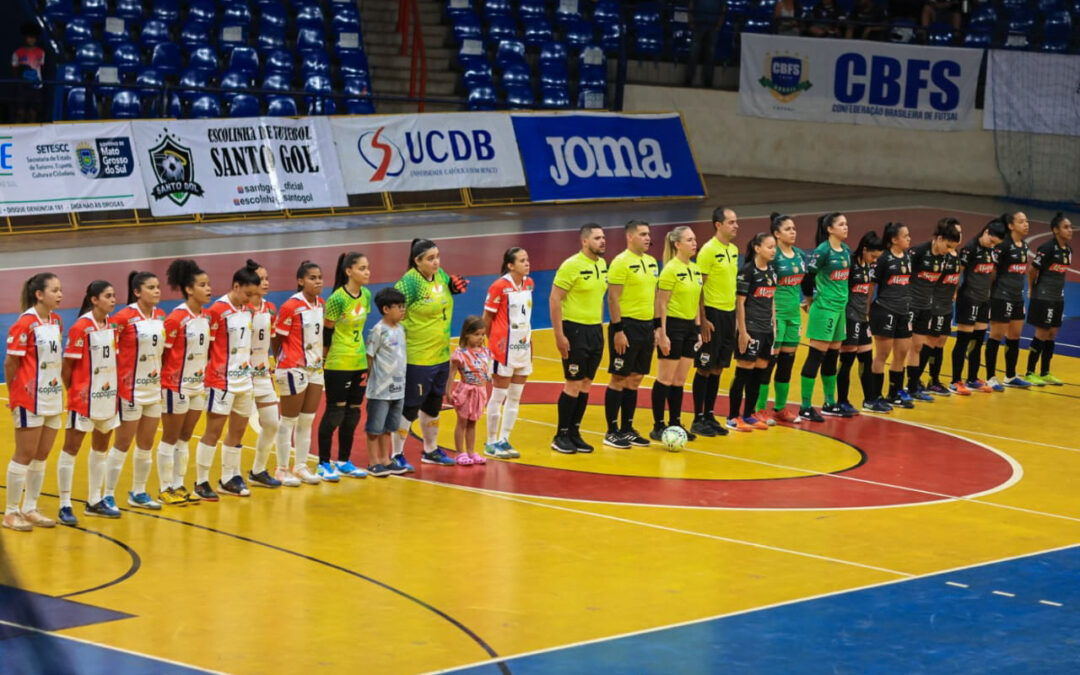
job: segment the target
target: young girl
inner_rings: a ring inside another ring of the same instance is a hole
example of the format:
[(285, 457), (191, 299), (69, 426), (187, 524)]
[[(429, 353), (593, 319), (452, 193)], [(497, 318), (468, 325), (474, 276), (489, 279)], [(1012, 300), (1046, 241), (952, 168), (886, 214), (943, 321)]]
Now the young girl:
[[(995, 391), (1004, 391), (1005, 387), (1029, 388), (1031, 384), (1017, 375), (1016, 368), (1019, 356), (1019, 344), (1025, 316), (1023, 300), (1024, 283), (1027, 278), (1030, 253), (1026, 240), (1029, 230), (1029, 222), (1024, 212), (1010, 212), (1000, 216), (1008, 229), (1008, 236), (997, 247), (996, 274), (992, 283), (990, 306), (989, 339), (986, 345), (985, 365), (988, 385)], [(1003, 337), (1006, 344), (1005, 365), (1005, 383), (1000, 382), (996, 376), (997, 353)]]
[[(877, 294), (870, 311), (870, 323), (875, 345), (873, 364), (875, 401), (885, 404), (877, 406), (881, 412), (888, 412), (895, 406), (910, 408), (914, 407), (911, 397), (904, 389), (904, 368), (911, 340), (910, 290), (911, 260), (908, 251), (910, 244), (910, 235), (908, 227), (898, 222), (890, 222), (885, 225), (882, 238), (886, 250), (876, 263), (873, 274)], [(890, 366), (888, 400), (883, 397), (885, 363), (892, 354)]]
[(115, 290), (109, 282), (98, 280), (88, 285), (79, 316), (70, 330), (64, 356), (62, 379), (67, 390), (68, 411), (63, 451), (59, 457), (57, 470), (60, 499), (59, 521), (66, 525), (78, 525), (70, 502), (75, 460), (87, 431), (92, 433), (89, 460), (89, 491), (85, 511), (89, 515), (115, 518), (120, 516), (119, 510), (107, 506), (101, 499), (102, 482), (111, 433), (119, 424), (117, 400), (116, 341), (115, 331), (108, 319), (116, 304)]
[(863, 234), (852, 257), (852, 264), (848, 287), (849, 293), (846, 315), (846, 337), (841, 347), (840, 364), (837, 376), (837, 401), (842, 411), (852, 416), (859, 413), (850, 401), (850, 372), (855, 361), (859, 361), (859, 376), (864, 395), (864, 411), (876, 412), (867, 407), (871, 402), (869, 393), (872, 389), (872, 341), (869, 330), (869, 299), (873, 294), (872, 268), (884, 250), (884, 244), (874, 231)]
[[(454, 433), (457, 456), (456, 463), (460, 465), (486, 464), (486, 457), (474, 452), (476, 423), (483, 414), (488, 399), (487, 386), (491, 381), (492, 354), (485, 345), (485, 326), (482, 318), (477, 316), (467, 316), (464, 322), (458, 347), (451, 356), (449, 377), (446, 398), (453, 406), (458, 416)], [(455, 374), (461, 374), (461, 382), (456, 381)]]
[[(927, 391), (932, 394), (940, 396), (949, 396), (951, 392), (939, 379), (944, 359), (944, 347), (951, 332), (951, 324), (960, 276), (960, 266), (959, 257), (955, 249), (945, 257), (942, 266), (942, 275), (938, 284), (934, 287), (931, 310), (931, 336), (928, 340), (929, 351), (920, 357), (920, 370), (928, 366), (930, 376)], [(962, 233), (959, 221), (954, 218), (946, 218), (944, 222), (955, 227), (959, 242)]]
[[(956, 340), (952, 353), (953, 380), (949, 390), (960, 395), (970, 395), (972, 390), (990, 393), (994, 390), (978, 377), (983, 342), (987, 331), (989, 319), (989, 301), (995, 265), (996, 247), (1006, 236), (1007, 231), (1004, 223), (995, 219), (986, 224), (977, 236), (959, 250), (958, 260), (961, 279), (956, 298), (955, 317), (957, 328)], [(968, 381), (963, 380), (963, 370), (965, 359), (968, 363)]]
[[(1072, 222), (1059, 211), (1050, 222), (1052, 238), (1037, 249), (1029, 276), (1029, 286), (1031, 293), (1027, 322), (1035, 327), (1035, 335), (1029, 349), (1028, 370), (1028, 381), (1036, 385), (1063, 385), (1062, 381), (1050, 373), (1050, 365), (1055, 345), (1055, 338), (1062, 324), (1064, 304), (1065, 273), (1072, 261), (1072, 250), (1069, 244), (1073, 233)], [(1041, 357), (1041, 369), (1036, 369)]]
[(795, 246), (797, 236), (795, 223), (791, 217), (774, 213), (771, 218), (770, 231), (776, 242), (776, 253), (771, 265), (777, 276), (777, 286), (774, 300), (776, 313), (775, 358), (775, 398), (772, 413), (763, 415), (768, 398), (769, 371), (761, 387), (757, 404), (757, 418), (768, 423), (773, 422), (800, 423), (800, 416), (786, 408), (791, 377), (796, 351), (800, 343), (801, 321), (800, 306), (802, 298), (801, 285), (807, 269), (804, 253)]
[(955, 219), (943, 218), (938, 223), (932, 239), (914, 248), (911, 253), (910, 313), (912, 317), (912, 338), (907, 361), (908, 392), (914, 399), (926, 402), (933, 402), (931, 392), (923, 387), (921, 377), (935, 352), (936, 340), (946, 332), (946, 319), (943, 314), (934, 312), (934, 299), (955, 261), (954, 252), (960, 240), (960, 231)]
[(162, 396), (164, 408), (162, 418), (162, 434), (157, 449), (159, 478), (161, 489), (159, 500), (162, 504), (178, 506), (198, 503), (200, 498), (183, 487), (190, 453), (189, 442), (205, 406), (204, 378), (210, 342), (210, 324), (202, 309), (212, 298), (208, 276), (193, 260), (177, 259), (169, 265), (166, 276), (169, 286), (182, 294), (184, 301), (165, 318), (165, 347), (162, 372)]
[[(754, 417), (758, 393), (762, 384), (767, 385), (767, 376), (776, 329), (776, 318), (774, 297), (777, 286), (777, 273), (770, 264), (776, 256), (776, 239), (769, 233), (757, 233), (748, 244), (744, 264), (736, 279), (736, 324), (737, 330), (736, 371), (729, 395), (730, 409), (727, 424), (729, 428), (742, 432), (768, 429), (767, 423)], [(745, 393), (745, 404), (741, 419), (738, 413)]]
[(274, 445), (280, 425), (279, 398), (273, 382), (273, 367), (270, 356), (274, 321), (276, 310), (274, 304), (266, 299), (270, 287), (267, 269), (249, 258), (244, 268), (258, 276), (259, 284), (248, 308), (252, 314), (251, 360), (253, 390), (256, 412), (251, 419), (258, 432), (252, 468), (248, 475), (253, 485), (264, 487), (277, 487), (276, 482), (289, 487), (297, 487), (301, 482), (287, 470), (289, 462), (289, 446), (277, 450), (277, 468), (272, 480), (267, 468), (270, 453)]
[(119, 332), (117, 338), (117, 364), (120, 400), (120, 426), (114, 434), (114, 445), (107, 456), (104, 495), (108, 506), (114, 507), (114, 490), (133, 440), (135, 444), (132, 487), (128, 500), (129, 506), (159, 511), (162, 505), (148, 495), (146, 487), (153, 461), (152, 449), (161, 413), (161, 360), (165, 342), (164, 311), (157, 307), (161, 297), (160, 281), (154, 273), (133, 271), (129, 276), (128, 305), (113, 316), (112, 321)]
[[(29, 531), (35, 527), (55, 527), (56, 523), (36, 509), (43, 482), (47, 458), (62, 422), (63, 405), (61, 379), (61, 320), (55, 312), (60, 306), (62, 294), (59, 278), (50, 273), (39, 273), (27, 280), (22, 290), (22, 314), (9, 331), (5, 364), (5, 380), (9, 385), (9, 401), (15, 428), (15, 452), (8, 465), (6, 487), (6, 506), (2, 526), (18, 531)], [(24, 486), (26, 494), (22, 501)]]
[[(295, 429), (295, 458), (292, 471), (295, 477), (307, 484), (318, 484), (322, 479), (308, 468), (313, 422), (322, 394), (324, 385), (323, 354), (324, 303), (320, 296), (323, 286), (322, 269), (313, 262), (303, 261), (296, 272), (298, 291), (282, 305), (275, 324), (274, 347), (279, 356), (275, 380), (281, 393), (281, 424), (278, 435), (279, 448), (293, 446), (292, 436)], [(332, 483), (340, 479), (335, 471), (322, 477)]]

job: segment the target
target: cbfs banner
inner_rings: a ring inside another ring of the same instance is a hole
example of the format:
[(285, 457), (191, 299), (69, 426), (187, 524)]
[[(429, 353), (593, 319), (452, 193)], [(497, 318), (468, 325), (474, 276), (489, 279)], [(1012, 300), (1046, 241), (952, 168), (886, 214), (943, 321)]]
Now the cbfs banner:
[(137, 147), (141, 157), (142, 177), (151, 211), (155, 217), (183, 214), (321, 208), (347, 205), (329, 125), (325, 118), (247, 118), (239, 119), (137, 121), (132, 123)]
[(0, 127), (0, 216), (15, 216), (86, 211), (146, 208), (146, 199), (139, 173), (139, 162), (133, 147), (131, 125), (126, 122)]
[(532, 201), (549, 201), (620, 198), (704, 197), (705, 190), (679, 114), (626, 115), (601, 113), (533, 114), (522, 113), (512, 115), (514, 129), (527, 177)]
[(998, 50), (990, 50), (988, 57), (983, 123), (985, 129), (1060, 135), (1080, 136), (1080, 56), (1065, 54), (1055, 54)]
[(347, 117), (331, 119), (331, 125), (346, 191), (351, 194), (403, 191), (522, 186), (525, 181), (509, 115), (497, 113), (452, 113), (445, 114)]
[(975, 128), (977, 123), (974, 106), (982, 50), (858, 41), (742, 34), (739, 100), (739, 114), (777, 119), (862, 124), (932, 130), (957, 130)]

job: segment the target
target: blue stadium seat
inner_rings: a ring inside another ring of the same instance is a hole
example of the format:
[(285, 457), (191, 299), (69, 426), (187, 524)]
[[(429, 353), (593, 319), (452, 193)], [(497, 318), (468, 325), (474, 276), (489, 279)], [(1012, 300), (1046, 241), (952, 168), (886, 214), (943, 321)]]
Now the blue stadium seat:
[(261, 26), (256, 36), (256, 46), (260, 51), (265, 52), (273, 50), (286, 48), (286, 31), (284, 28), (269, 26)]
[(97, 23), (103, 22), (108, 13), (108, 6), (106, 0), (81, 0), (79, 14), (83, 17)]
[(927, 36), (926, 41), (928, 45), (939, 46), (952, 46), (956, 40), (956, 33), (950, 24), (940, 22), (933, 22), (927, 28)]
[(163, 76), (151, 67), (143, 67), (135, 77), (135, 83), (139, 88), (140, 98), (142, 103), (144, 116), (157, 116), (161, 110), (161, 98), (165, 84)]
[(264, 64), (264, 74), (284, 74), (287, 78), (291, 78), (295, 68), (294, 58), (291, 52), (284, 50), (273, 50), (265, 55)]
[[(771, 12), (765, 13), (760, 13), (755, 10), (745, 19), (742, 30), (743, 33), (769, 34), (773, 32), (773, 24)], [(689, 52), (689, 44), (686, 51)]]
[(223, 8), (222, 17), (223, 22), (236, 25), (249, 25), (254, 21), (250, 9), (245, 2), (227, 2)]
[(218, 3), (214, 0), (191, 0), (188, 5), (187, 21), (199, 21), (205, 23), (213, 23), (217, 21), (218, 9)]
[(221, 102), (219, 98), (212, 94), (202, 94), (193, 100), (190, 107), (190, 117), (193, 119), (208, 119), (221, 117)]
[(985, 28), (975, 28), (969, 30), (965, 35), (963, 42), (963, 47), (987, 49), (992, 46), (993, 38), (993, 30)]
[(469, 13), (473, 11), (471, 0), (448, 0), (445, 7), (446, 16), (453, 21), (462, 14)]
[(217, 71), (219, 68), (219, 57), (216, 48), (208, 44), (203, 44), (189, 50), (188, 67)]
[(94, 41), (94, 33), (91, 20), (85, 17), (78, 16), (71, 19), (66, 25), (64, 31), (64, 40), (66, 44), (72, 47), (77, 47), (86, 42)]
[(462, 80), (466, 90), (481, 86), (493, 86), (494, 82), (493, 77), (493, 72), (490, 64), (485, 60), (478, 60), (474, 61), (470, 61), (464, 70)]
[(619, 50), (623, 35), (623, 24), (620, 22), (612, 22), (605, 21), (596, 23), (600, 34), (599, 41), (600, 46), (608, 53), (613, 53)]
[(541, 102), (540, 107), (546, 109), (565, 109), (570, 107), (570, 99), (566, 87), (559, 87), (543, 87), (541, 91)]
[(142, 67), (136, 76), (135, 81), (136, 84), (147, 88), (156, 88), (160, 89), (164, 86), (165, 82), (164, 78), (161, 73), (152, 67)]
[(142, 0), (116, 0), (115, 5), (114, 14), (119, 17), (137, 24), (141, 24), (143, 17), (143, 11)]
[(510, 0), (483, 0), (482, 5), (484, 16), (489, 22), (495, 17), (500, 16), (511, 17), (513, 13), (513, 9)]
[(43, 8), (43, 14), (50, 24), (64, 23), (70, 20), (74, 14), (74, 4), (72, 0), (45, 0)]
[(555, 10), (555, 24), (561, 27), (565, 27), (572, 22), (581, 21), (583, 17), (580, 5), (580, 0), (565, 0), (558, 3)]
[(644, 26), (657, 25), (661, 24), (661, 12), (660, 3), (656, 2), (641, 2), (634, 6), (632, 22), (635, 30)]
[(308, 27), (298, 29), (296, 43), (296, 47), (298, 51), (325, 50), (326, 46), (325, 36), (322, 28)]
[(1039, 13), (1045, 17), (1052, 13), (1060, 11), (1067, 11), (1065, 4), (1062, 0), (1038, 0), (1036, 4)]
[(67, 91), (66, 97), (64, 114), (64, 118), (70, 120), (81, 120), (94, 119), (96, 116), (96, 104), (92, 96), (89, 95), (85, 87), (74, 87)]
[(1061, 9), (1049, 11), (1045, 16), (1042, 26), (1041, 35), (1040, 50), (1046, 52), (1064, 52), (1068, 50), (1068, 44), (1073, 30), (1071, 17), (1067, 11)]
[(250, 94), (240, 93), (234, 95), (228, 103), (229, 117), (235, 118), (242, 117), (257, 117), (261, 115), (261, 105), (258, 97)]
[(602, 50), (596, 46), (590, 46), (582, 50), (578, 60), (579, 89), (606, 90), (607, 82), (607, 75), (606, 58)]
[(997, 27), (998, 17), (997, 11), (992, 4), (986, 3), (973, 8), (968, 25), (969, 30), (973, 29), (980, 30), (993, 30)]
[(252, 78), (259, 72), (260, 68), (258, 52), (253, 48), (245, 46), (237, 46), (232, 51), (229, 57), (229, 68), (232, 70), (237, 70), (245, 73)]
[(139, 118), (142, 114), (142, 107), (139, 93), (131, 90), (121, 89), (113, 94), (109, 113), (109, 117), (113, 119), (132, 119)]
[(598, 0), (595, 5), (592, 16), (593, 20), (599, 23), (621, 22), (622, 18), (621, 15), (620, 2), (617, 0)]
[(493, 110), (496, 105), (496, 97), (494, 88), (487, 86), (478, 86), (468, 91), (467, 98), (467, 105), (468, 109), (473, 111), (482, 110)]
[(170, 24), (179, 21), (180, 15), (179, 0), (154, 0), (153, 6), (151, 12), (151, 17), (155, 18)]
[(497, 47), (495, 55), (495, 63), (500, 69), (505, 67), (509, 64), (521, 64), (528, 68), (524, 43), (519, 40), (503, 40)]
[(495, 15), (488, 18), (487, 41), (489, 46), (496, 47), (503, 40), (513, 40), (517, 39), (517, 22), (511, 15)]
[(535, 107), (535, 101), (533, 91), (531, 87), (517, 84), (507, 84), (505, 87), (505, 98), (508, 107), (512, 109), (530, 109)]
[(220, 88), (225, 90), (222, 94), (223, 99), (228, 103), (235, 96), (237, 91), (249, 90), (253, 88), (252, 79), (252, 74), (246, 71), (234, 69), (230, 69), (223, 74), (220, 84)]
[(471, 62), (482, 61), (486, 62), (486, 57), (482, 41), (478, 40), (468, 39), (462, 41), (457, 53), (457, 62), (465, 69)]
[(539, 59), (539, 71), (541, 88), (567, 88), (569, 81), (569, 76), (566, 47), (562, 43), (550, 42), (542, 46)]
[(104, 64), (97, 67), (94, 79), (96, 86), (95, 92), (104, 100), (108, 101), (121, 85), (119, 73), (117, 67), (111, 64)]
[(305, 79), (304, 92), (309, 95), (305, 97), (306, 113), (310, 115), (329, 115), (336, 114), (336, 102), (332, 96), (333, 87), (329, 78), (322, 75), (314, 75)]
[(199, 21), (189, 21), (183, 25), (180, 34), (180, 43), (185, 49), (190, 50), (202, 45), (206, 44), (212, 40), (214, 31), (212, 25)]
[[(726, 9), (725, 18), (738, 19), (746, 16), (751, 11), (751, 4), (750, 0), (726, 0), (725, 5)], [(813, 3), (804, 3), (808, 5)]]
[(83, 67), (84, 71), (95, 68), (105, 62), (105, 54), (103, 46), (97, 42), (85, 42), (78, 46), (75, 52), (75, 60)]
[(331, 2), (330, 8), (331, 10), (331, 22), (333, 26), (334, 19), (351, 20), (356, 22), (359, 27), (360, 13), (357, 3), (350, 0), (348, 1)]
[(331, 20), (331, 29), (334, 33), (349, 32), (361, 32), (361, 27), (359, 18), (350, 14), (335, 14)]
[(211, 71), (199, 68), (187, 68), (180, 76), (177, 86), (181, 97), (185, 100), (192, 100), (203, 92), (199, 90), (211, 87)]
[(151, 49), (158, 44), (170, 42), (171, 38), (169, 25), (159, 19), (149, 19), (144, 24), (140, 33), (139, 42), (144, 48)]
[(285, 117), (290, 116), (294, 117), (298, 115), (298, 112), (295, 100), (291, 97), (281, 96), (274, 96), (267, 99), (267, 115), (273, 117)]
[(305, 78), (310, 75), (315, 74), (330, 75), (330, 60), (327, 54), (323, 51), (309, 51), (302, 54), (301, 68), (301, 72)]
[(594, 28), (591, 22), (578, 19), (568, 21), (565, 25), (566, 37), (566, 41), (569, 47), (574, 51), (594, 42)]
[(654, 58), (658, 56), (662, 53), (664, 40), (663, 33), (663, 28), (658, 24), (650, 24), (640, 25), (636, 28), (635, 51), (635, 55), (639, 57)]
[(341, 51), (338, 56), (338, 61), (339, 65), (338, 70), (343, 78), (354, 77), (367, 77), (369, 72), (369, 67), (367, 57), (364, 52), (357, 50)]
[(345, 99), (344, 104), (344, 114), (355, 115), (361, 115), (374, 114), (375, 110), (374, 105), (370, 97), (358, 97)]
[(483, 33), (483, 28), (479, 16), (474, 12), (462, 12), (454, 17), (451, 29), (455, 42), (459, 43), (463, 40), (468, 39), (482, 39)]
[(260, 31), (268, 27), (275, 28), (286, 29), (288, 24), (287, 12), (284, 6), (275, 3), (260, 6), (259, 27)]
[(102, 40), (107, 45), (115, 45), (132, 41), (132, 35), (129, 22), (119, 17), (107, 17), (104, 23), (104, 27), (102, 33)]
[(270, 91), (287, 91), (291, 90), (291, 77), (283, 73), (270, 73), (265, 76), (262, 83), (262, 89)]
[(321, 7), (317, 4), (307, 4), (296, 7), (296, 24), (298, 28), (307, 27), (315, 27), (322, 29), (325, 22), (324, 16)]
[(524, 42), (527, 47), (539, 47), (543, 44), (553, 39), (553, 33), (550, 21), (545, 17), (534, 17), (532, 18), (523, 19), (523, 26)]
[(547, 17), (547, 8), (544, 0), (520, 0), (518, 7), (518, 14), (522, 19)]
[(166, 77), (178, 75), (182, 66), (182, 54), (180, 46), (174, 43), (162, 43), (155, 46), (152, 53), (150, 65), (154, 67)]
[(81, 83), (83, 80), (83, 74), (82, 67), (76, 63), (62, 63), (57, 66), (56, 71), (56, 79), (62, 82), (71, 83)]
[(134, 44), (129, 42), (116, 45), (113, 49), (112, 62), (118, 69), (122, 76), (132, 75), (138, 71), (142, 64), (142, 57), (140, 49)]
[(1024, 5), (1012, 9), (1006, 12), (1007, 16), (1007, 22), (1006, 27), (1008, 31), (1023, 32), (1030, 31), (1035, 27), (1036, 13), (1029, 7)]

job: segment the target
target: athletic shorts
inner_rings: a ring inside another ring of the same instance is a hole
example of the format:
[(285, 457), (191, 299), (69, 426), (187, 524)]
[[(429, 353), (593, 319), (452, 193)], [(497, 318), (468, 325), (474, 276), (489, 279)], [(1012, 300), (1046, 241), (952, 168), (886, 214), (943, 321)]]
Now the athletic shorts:
[(988, 323), (990, 318), (989, 302), (977, 303), (963, 296), (958, 296), (955, 311), (955, 317), (957, 325), (973, 325), (977, 323)]
[(800, 344), (801, 317), (790, 319), (784, 319), (777, 317), (776, 322), (776, 335), (774, 343), (777, 348), (784, 347), (796, 347)]
[(181, 392), (176, 392), (166, 389), (162, 391), (163, 397), (163, 412), (167, 414), (185, 414), (191, 410), (201, 410), (205, 409), (206, 395), (204, 391), (196, 395), (187, 395)]
[(1064, 300), (1051, 301), (1036, 299), (1030, 299), (1029, 308), (1027, 319), (1027, 323), (1033, 326), (1041, 328), (1056, 328), (1062, 326), (1064, 307)]
[(735, 360), (745, 362), (752, 362), (761, 359), (770, 359), (773, 343), (773, 335), (769, 333), (750, 332), (750, 339), (745, 350), (740, 350), (736, 346)]
[(950, 314), (937, 314), (929, 310), (921, 310), (916, 312), (912, 324), (912, 333), (920, 336), (939, 337), (951, 331)]
[(846, 337), (846, 309), (836, 310), (825, 308), (819, 302), (815, 302), (810, 305), (806, 335), (808, 340), (816, 340), (826, 342), (842, 342)]
[(853, 321), (848, 318), (846, 326), (846, 337), (842, 344), (845, 346), (860, 346), (872, 344), (872, 339), (870, 333), (870, 325), (868, 321)]
[(532, 374), (533, 370), (533, 365), (531, 360), (527, 365), (520, 367), (512, 368), (498, 362), (494, 363), (493, 371), (495, 375), (502, 377), (507, 377), (522, 376), (526, 377)]
[(389, 433), (394, 433), (399, 429), (403, 406), (403, 399), (390, 400), (378, 399), (367, 399), (367, 418), (365, 424), (365, 432), (370, 435), (376, 436)]
[(22, 407), (16, 407), (12, 409), (12, 417), (15, 428), (19, 429), (26, 428), (36, 428), (44, 426), (53, 429), (61, 429), (63, 425), (63, 413), (54, 415), (42, 416), (32, 412)]
[(290, 368), (275, 370), (274, 379), (282, 395), (297, 395), (305, 392), (309, 385), (315, 385), (320, 386), (324, 385), (324, 371), (320, 368)]
[(567, 321), (563, 321), (563, 331), (570, 345), (568, 358), (562, 361), (564, 377), (567, 381), (577, 381), (594, 378), (603, 357), (604, 345), (604, 333), (602, 324), (588, 325)]
[(257, 404), (276, 403), (280, 400), (274, 385), (274, 382), (271, 376), (261, 376), (259, 377), (253, 377), (253, 383), (254, 399)]
[(652, 355), (655, 340), (654, 325), (652, 321), (643, 321), (634, 319), (624, 318), (622, 321), (624, 334), (629, 344), (623, 354), (617, 354), (614, 345), (614, 331), (608, 328), (609, 373), (613, 375), (625, 376), (633, 374), (647, 375), (651, 371)]
[(95, 420), (84, 416), (73, 410), (69, 411), (65, 423), (65, 429), (73, 429), (77, 431), (87, 433), (95, 430), (101, 433), (107, 433), (118, 427), (120, 424), (119, 414), (114, 414), (111, 418)]
[(870, 329), (874, 337), (901, 339), (910, 338), (912, 334), (911, 328), (912, 318), (912, 312), (898, 313), (893, 313), (876, 303), (870, 308)]
[(736, 310), (722, 310), (705, 306), (705, 318), (714, 326), (710, 341), (703, 344), (697, 353), (696, 364), (697, 368), (705, 370), (720, 369), (728, 367), (736, 347)]
[(995, 322), (1007, 322), (1017, 320), (1021, 320), (1025, 318), (1024, 306), (1022, 301), (1015, 301), (992, 298), (990, 301), (990, 321)]
[(209, 388), (207, 392), (207, 411), (212, 414), (223, 415), (236, 414), (246, 418), (251, 416), (254, 411), (254, 396), (251, 390), (240, 392), (231, 392), (219, 389)]
[(666, 320), (666, 334), (671, 344), (668, 355), (663, 355), (657, 347), (657, 359), (678, 360), (682, 358), (695, 358), (697, 351), (697, 344), (699, 337), (699, 328), (693, 320), (681, 319), (669, 316)]
[(368, 369), (352, 371), (338, 370), (324, 370), (325, 385), (324, 389), (327, 407), (335, 406), (343, 403), (349, 406), (359, 406), (363, 401), (367, 383)]
[(121, 398), (119, 401), (119, 412), (121, 422), (131, 422), (140, 420), (143, 417), (160, 418), (162, 411), (162, 405), (160, 401), (153, 404), (141, 404), (131, 401), (127, 401)]
[(429, 402), (429, 407), (434, 408), (436, 401), (441, 405), (441, 401), (444, 396), (450, 369), (449, 361), (441, 364), (428, 366), (420, 365), (407, 365), (404, 404), (404, 408), (423, 408), (425, 402)]

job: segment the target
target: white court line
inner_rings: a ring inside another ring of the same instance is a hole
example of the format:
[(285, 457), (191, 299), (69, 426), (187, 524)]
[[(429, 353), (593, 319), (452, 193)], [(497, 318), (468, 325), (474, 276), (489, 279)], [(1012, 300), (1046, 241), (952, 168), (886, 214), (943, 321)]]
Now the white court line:
[(92, 646), (172, 665), (190, 669), (196, 671), (218, 675), (226, 675), (221, 671), (217, 671), (206, 669), (171, 659), (146, 654), (127, 649), (63, 634), (55, 631), (51, 631), (0, 619), (0, 624), (52, 637)]
[(960, 588), (964, 588), (965, 589), (970, 587), (968, 586), (970, 585), (957, 582), (948, 581), (946, 584), (951, 586)]
[[(633, 631), (510, 655), (503, 656), (436, 671), (430, 671), (430, 675), (438, 673), (450, 673), (466, 669), (501, 663), (522, 658), (566, 650), (578, 647), (609, 642), (624, 638), (643, 635), (730, 618), (852, 593), (906, 583), (914, 581), (992, 565), (1077, 548), (1077, 544), (1067, 545), (938, 571), (915, 575), (907, 579), (899, 579), (875, 583), (849, 589), (834, 591), (792, 600), (784, 601), (758, 607)], [(1061, 604), (1046, 601), (1039, 601), (1053, 606)]]
[(1052, 444), (1025, 439), (1016, 438), (992, 434), (976, 430), (951, 427), (928, 423), (922, 423), (926, 427), (955, 432), (962, 433), (970, 433), (997, 439), (1020, 443), (1024, 444), (1035, 445), (1074, 452), (1080, 452), (1080, 448)]
[(1005, 591), (993, 590), (992, 594), (1004, 597), (1015, 598), (1016, 596), (1014, 593), (1004, 592)]
[(1064, 604), (1047, 600), (1039, 600), (1039, 603), (1042, 604), (1055, 607), (1062, 607)]

